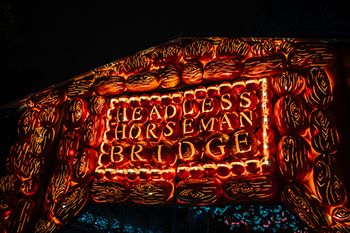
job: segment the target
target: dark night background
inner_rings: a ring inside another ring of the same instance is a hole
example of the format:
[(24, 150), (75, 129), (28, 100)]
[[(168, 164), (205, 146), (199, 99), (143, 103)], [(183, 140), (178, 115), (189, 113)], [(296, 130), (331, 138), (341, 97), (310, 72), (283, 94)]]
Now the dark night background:
[[(150, 2), (100, 0), (92, 2), (84, 1), (71, 1), (9, 0), (0, 2), (0, 106), (95, 68), (145, 49), (168, 41), (179, 36), (260, 37), (325, 38), (339, 41), (350, 40), (350, 16), (348, 7), (335, 1), (256, 1), (232, 1), (228, 4), (211, 1), (204, 1), (199, 3), (171, 1), (156, 1)], [(16, 137), (16, 126), (19, 114), (10, 109), (0, 109), (0, 116), (1, 176), (5, 174), (4, 162), (10, 148)]]

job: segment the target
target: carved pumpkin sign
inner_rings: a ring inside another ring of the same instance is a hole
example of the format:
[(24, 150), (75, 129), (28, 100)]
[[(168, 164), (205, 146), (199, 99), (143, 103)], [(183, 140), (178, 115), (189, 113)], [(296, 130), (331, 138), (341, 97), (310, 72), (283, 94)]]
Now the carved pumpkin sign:
[[(331, 228), (328, 215), (332, 213), (333, 229), (342, 229), (349, 224), (348, 207), (344, 206), (347, 199), (335, 158), (339, 156), (336, 152), (341, 151), (338, 131), (332, 113), (333, 88), (337, 83), (335, 68), (335, 52), (328, 46), (289, 42), (282, 39), (240, 39), (215, 37), (206, 39), (188, 38), (149, 49), (108, 64), (71, 80), (58, 89), (48, 90), (27, 98), (27, 107), (18, 124), (18, 139), (11, 149), (7, 164), (7, 175), (0, 179), (0, 193), (6, 200), (1, 203), (0, 215), (9, 220), (7, 232), (25, 232), (17, 218), (27, 225), (27, 215), (31, 214), (34, 201), (27, 197), (45, 197), (41, 215), (31, 217), (37, 221), (36, 232), (49, 232), (58, 230), (75, 216), (88, 200), (101, 203), (131, 203), (145, 205), (167, 205), (173, 202), (188, 205), (200, 205), (272, 202), (279, 199), (278, 190), (282, 192), (282, 199), (294, 214), (312, 229), (321, 232)], [(53, 166), (52, 176), (46, 181), (42, 179)], [(12, 194), (19, 202), (14, 205), (7, 200)], [(285, 188), (279, 189), (280, 183)]]

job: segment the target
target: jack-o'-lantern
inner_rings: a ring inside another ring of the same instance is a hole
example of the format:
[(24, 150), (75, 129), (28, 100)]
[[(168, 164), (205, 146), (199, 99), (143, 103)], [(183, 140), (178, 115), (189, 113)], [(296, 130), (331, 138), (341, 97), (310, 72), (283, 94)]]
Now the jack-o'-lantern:
[(167, 66), (160, 71), (159, 78), (160, 86), (163, 88), (171, 88), (175, 87), (180, 83), (181, 79), (181, 74), (182, 70), (180, 66), (175, 64), (174, 64)]
[(100, 116), (104, 115), (107, 111), (108, 109), (108, 105), (109, 101), (106, 97), (98, 95), (90, 98), (88, 102), (89, 109), (91, 114), (94, 114)]
[(51, 127), (44, 127), (40, 126), (34, 130), (31, 140), (31, 145), (30, 149), (31, 153), (35, 154), (41, 157), (45, 157), (47, 155), (51, 148), (53, 142), (55, 138), (55, 131), (56, 130)]
[(332, 212), (332, 217), (335, 221), (343, 223), (348, 223), (350, 220), (350, 210), (347, 208), (343, 206), (339, 206), (335, 208), (334, 208)]
[(116, 203), (124, 201), (129, 197), (129, 185), (127, 182), (119, 181), (110, 182), (100, 181), (94, 181), (91, 187), (91, 196), (94, 201), (99, 203), (103, 202), (112, 203)]
[(58, 121), (59, 117), (59, 111), (56, 107), (50, 106), (49, 107), (43, 108), (39, 113), (39, 120), (41, 125), (44, 126), (52, 126)]
[(269, 174), (273, 173), (277, 169), (277, 165), (276, 161), (273, 156), (269, 156), (267, 157), (263, 157), (260, 161), (262, 172), (265, 174)]
[(161, 46), (161, 47), (154, 50), (152, 54), (151, 59), (154, 65), (159, 66), (166, 65), (170, 64), (177, 63), (181, 60), (183, 54), (183, 50), (182, 49), (179, 45), (175, 44), (171, 44), (169, 45)]
[(315, 185), (317, 196), (321, 199), (323, 204), (327, 206), (335, 206), (343, 204), (345, 201), (346, 196), (345, 189), (342, 179), (341, 174), (338, 168), (339, 166), (333, 156), (328, 154), (321, 154), (315, 159), (314, 164), (314, 173), (313, 177)]
[(72, 163), (75, 156), (77, 152), (79, 147), (80, 137), (80, 132), (76, 130), (68, 130), (66, 131), (65, 131), (60, 141), (57, 153), (57, 158), (59, 161), (63, 161), (68, 163)]
[(73, 98), (68, 104), (66, 108), (64, 119), (64, 123), (67, 128), (72, 130), (75, 129), (79, 129), (83, 124), (88, 116), (88, 107), (87, 103), (84, 99), (78, 98)]
[(276, 102), (274, 110), (274, 116), (276, 120), (276, 126), (280, 135), (293, 134), (302, 134), (306, 129), (308, 125), (308, 119), (305, 105), (299, 97), (291, 95), (286, 95), (279, 98)]
[(144, 164), (149, 164), (152, 160), (152, 148), (150, 144), (145, 141), (140, 141), (140, 142), (133, 144), (130, 149), (130, 156), (129, 158), (133, 165), (140, 166)]
[(261, 172), (261, 167), (259, 158), (255, 157), (251, 158), (247, 158), (249, 159), (245, 160), (245, 167), (248, 174), (257, 174)]
[(152, 154), (152, 160), (157, 164), (163, 166), (172, 166), (175, 164), (177, 157), (177, 149), (174, 144), (168, 141), (162, 140), (154, 146)]
[(71, 169), (69, 165), (70, 164), (60, 164), (58, 165), (57, 165), (52, 176), (47, 192), (47, 199), (50, 201), (58, 201), (68, 190), (70, 183), (70, 175)]
[(217, 172), (217, 166), (215, 162), (210, 160), (206, 162), (201, 166), (204, 168), (204, 174), (209, 177), (213, 177)]
[(39, 178), (37, 177), (33, 177), (31, 178), (25, 179), (21, 184), (21, 192), (25, 195), (29, 196), (35, 194), (38, 189), (40, 182)]
[(147, 71), (149, 70), (151, 61), (150, 60), (148, 56), (137, 53), (137, 54), (130, 56), (128, 56), (125, 60), (124, 67), (123, 65), (123, 70), (126, 75), (130, 75), (138, 73)]
[(182, 163), (177, 166), (177, 174), (180, 179), (187, 179), (191, 176), (190, 171), (190, 165), (187, 163)]
[(72, 171), (72, 175), (73, 179), (81, 184), (85, 184), (90, 182), (92, 180), (94, 173), (98, 160), (98, 153), (95, 149), (89, 148), (84, 148), (80, 153), (75, 164), (73, 166)]
[(317, 67), (322, 67), (326, 68), (332, 65), (336, 62), (336, 55), (335, 50), (331, 47), (326, 45), (318, 44), (307, 44), (305, 45), (297, 46), (289, 53), (288, 58), (288, 63), (290, 67), (300, 68)]
[(116, 95), (124, 92), (125, 88), (125, 80), (123, 77), (119, 76), (106, 76), (108, 77), (103, 77), (96, 79), (95, 84), (94, 82), (93, 89), (100, 95)]
[(64, 224), (65, 224), (71, 220), (81, 209), (85, 204), (87, 201), (89, 196), (88, 194), (88, 190), (85, 188), (78, 185), (76, 185), (70, 188), (70, 189), (61, 199), (56, 205), (54, 211), (55, 216), (59, 222), (59, 223)]
[(48, 216), (43, 216), (45, 217), (41, 217), (37, 222), (35, 226), (35, 230), (34, 233), (49, 233), (57, 231), (58, 228), (57, 225), (53, 219), (52, 219)]
[(284, 178), (289, 179), (287, 180), (305, 181), (310, 178), (310, 174), (312, 170), (312, 157), (311, 150), (310, 146), (306, 140), (300, 136), (294, 135), (296, 136), (284, 135), (280, 140), (277, 147), (277, 159), (280, 171)]
[(230, 79), (234, 79), (240, 76), (243, 72), (243, 66), (241, 62), (237, 60), (226, 59), (224, 60), (214, 60), (207, 63), (204, 68), (204, 79), (214, 81), (218, 81)]
[(217, 173), (216, 171), (217, 176), (221, 179), (226, 179), (230, 176), (231, 172), (231, 167), (229, 162), (225, 161), (219, 161), (221, 162), (217, 163)]
[(206, 40), (196, 40), (191, 43), (185, 46), (184, 51), (184, 59), (187, 60), (191, 60), (206, 61), (210, 60), (214, 57), (215, 51), (214, 47), (212, 43)]
[(329, 106), (333, 99), (332, 89), (329, 78), (327, 74), (324, 70), (315, 68), (312, 68), (306, 80), (306, 81), (305, 101), (313, 107), (320, 108), (325, 108)]
[(233, 156), (237, 158), (244, 159), (248, 158), (250, 156), (255, 155), (258, 151), (258, 144), (257, 139), (255, 135), (252, 131), (244, 130), (240, 130), (233, 134), (230, 140), (231, 148), (231, 152)]
[(284, 54), (280, 52), (276, 52), (271, 54), (267, 56), (259, 57), (252, 57), (245, 60), (244, 65), (244, 73), (249, 77), (267, 76), (271, 76), (279, 74), (285, 71), (286, 65), (286, 58)]
[(233, 159), (230, 164), (231, 168), (231, 171), (234, 176), (236, 176), (243, 175), (246, 171), (246, 167), (244, 162), (240, 159)]
[(81, 141), (87, 146), (94, 148), (98, 147), (101, 144), (102, 140), (102, 136), (105, 129), (105, 122), (104, 118), (94, 115), (90, 115), (86, 120), (83, 125), (81, 129)]
[(273, 176), (265, 175), (267, 176), (256, 176), (241, 178), (242, 177), (233, 178), (229, 179), (225, 185), (224, 188), (225, 193), (230, 200), (245, 202), (264, 201), (271, 200), (276, 194), (278, 189), (277, 186), (277, 182)]
[(131, 76), (126, 79), (126, 87), (130, 92), (150, 91), (155, 89), (159, 86), (160, 82), (159, 84), (158, 74), (156, 72), (148, 71), (150, 72), (138, 73), (137, 73)]
[(187, 162), (191, 162), (198, 161), (198, 160), (202, 155), (202, 141), (197, 138), (193, 137), (182, 137), (178, 142), (178, 158), (182, 161)]
[(191, 178), (197, 178), (197, 179), (201, 178), (204, 174), (204, 170), (203, 166), (199, 163), (195, 163), (190, 166), (190, 172)]
[(7, 160), (7, 169), (12, 172), (18, 172), (24, 164), (26, 160), (27, 160), (29, 156), (30, 145), (31, 144), (27, 141), (20, 140), (14, 144), (11, 148), (8, 159)]
[(214, 178), (202, 178), (200, 179), (190, 179), (181, 181), (176, 185), (176, 189), (177, 199), (180, 203), (195, 204), (210, 204), (215, 202), (221, 197), (222, 193), (222, 185), (220, 181)]
[(289, 94), (299, 95), (303, 90), (305, 86), (305, 81), (304, 77), (297, 72), (292, 70), (288, 70), (278, 75), (273, 78), (273, 85), (272, 87), (275, 93), (280, 96), (285, 95), (291, 95)]
[(329, 225), (329, 218), (323, 210), (323, 209), (319, 202), (308, 188), (304, 185), (297, 182), (287, 183), (282, 189), (281, 195), (283, 203), (297, 216), (306, 224), (311, 228), (319, 232), (324, 232)]
[(35, 106), (45, 107), (50, 106), (56, 106), (60, 105), (66, 100), (66, 96), (64, 90), (62, 89), (55, 89), (42, 93), (41, 93), (35, 96), (33, 100)]
[(203, 65), (201, 62), (197, 61), (191, 61), (186, 63), (185, 63), (183, 67), (182, 74), (181, 74), (183, 82), (190, 85), (193, 85), (202, 83), (203, 77)]
[(316, 110), (311, 113), (310, 119), (310, 126), (311, 140), (311, 144), (314, 150), (315, 150), (319, 153), (333, 153), (338, 150), (339, 142), (338, 135), (334, 121), (333, 116), (332, 118), (331, 113), (323, 110)]
[(72, 98), (76, 97), (83, 98), (91, 96), (91, 95), (93, 92), (92, 88), (91, 88), (95, 80), (95, 79), (94, 75), (88, 75), (82, 79), (73, 81), (67, 85), (66, 91), (66, 95), (68, 98)]
[(219, 59), (232, 59), (230, 58), (244, 59), (249, 55), (250, 51), (250, 47), (248, 43), (247, 42), (237, 38), (226, 38), (221, 41), (216, 50), (217, 51), (217, 55)]
[(35, 204), (35, 203), (32, 199), (26, 198), (22, 198), (24, 199), (19, 200), (14, 211), (11, 214), (8, 219), (7, 228), (6, 227), (6, 232), (12, 232), (21, 233), (28, 232), (28, 228), (30, 224), (29, 220), (34, 210)]
[(18, 132), (20, 137), (25, 140), (30, 140), (31, 138), (31, 136), (36, 128), (39, 127), (40, 122), (39, 121), (38, 115), (38, 111), (33, 109), (27, 109), (22, 115), (19, 121), (18, 126)]
[(230, 150), (229, 143), (230, 137), (226, 134), (216, 133), (212, 133), (205, 141), (205, 145), (204, 152), (206, 156), (216, 161), (220, 161), (226, 158), (230, 155)]
[(143, 182), (137, 182), (132, 185), (130, 189), (130, 196), (132, 201), (139, 204), (154, 205), (163, 203), (169, 200), (172, 196), (173, 190), (173, 186), (171, 183), (163, 181), (156, 181), (158, 182), (150, 181), (147, 181)]

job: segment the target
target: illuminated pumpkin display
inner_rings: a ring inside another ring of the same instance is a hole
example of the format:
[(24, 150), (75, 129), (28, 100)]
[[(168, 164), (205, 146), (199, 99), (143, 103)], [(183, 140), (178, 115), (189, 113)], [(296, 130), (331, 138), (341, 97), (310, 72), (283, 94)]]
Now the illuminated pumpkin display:
[[(25, 232), (29, 221), (35, 221), (35, 232), (53, 232), (61, 228), (77, 214), (87, 202), (110, 203), (129, 203), (149, 205), (167, 205), (175, 203), (186, 205), (204, 205), (278, 201), (280, 193), (283, 202), (300, 220), (316, 231), (347, 231), (349, 227), (349, 207), (338, 159), (342, 150), (338, 118), (332, 109), (338, 93), (333, 91), (337, 78), (334, 66), (336, 62), (336, 51), (328, 45), (318, 44), (306, 44), (278, 39), (262, 39), (258, 41), (247, 38), (207, 38), (197, 39), (193, 38), (184, 43), (174, 42), (152, 48), (116, 61), (75, 78), (58, 88), (30, 96), (27, 101), (27, 106), (18, 123), (18, 139), (11, 148), (6, 166), (8, 174), (0, 179), (0, 217), (10, 231)], [(33, 207), (42, 205), (35, 198), (37, 194), (44, 196), (43, 208), (34, 212)], [(22, 225), (17, 221), (21, 212), (27, 213)], [(54, 170), (46, 182), (43, 178), (51, 166)]]

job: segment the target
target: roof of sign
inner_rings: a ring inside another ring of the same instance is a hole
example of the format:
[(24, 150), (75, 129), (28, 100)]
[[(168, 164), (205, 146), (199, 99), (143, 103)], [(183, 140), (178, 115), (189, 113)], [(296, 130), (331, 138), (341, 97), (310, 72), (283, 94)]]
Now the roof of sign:
[[(12, 108), (21, 109), (28, 105), (28, 101), (52, 90), (61, 89), (67, 89), (72, 83), (81, 82), (85, 79), (89, 87), (96, 84), (97, 78), (114, 75), (124, 77), (124, 81), (129, 79), (131, 76), (146, 70), (151, 71), (158, 71), (163, 65), (173, 63), (183, 63), (184, 60), (188, 61), (196, 57), (201, 56), (205, 58), (201, 60), (204, 64), (210, 59), (216, 58), (225, 59), (238, 58), (242, 61), (252, 57), (260, 57), (269, 54), (268, 48), (260, 48), (259, 45), (272, 46), (274, 52), (282, 51), (286, 56), (293, 47), (291, 44), (307, 43), (314, 43), (333, 44), (339, 42), (338, 40), (322, 39), (307, 39), (285, 38), (264, 38), (260, 37), (238, 38), (214, 37), (179, 37), (165, 43), (145, 49), (139, 52), (98, 67), (62, 82), (48, 87), (44, 89), (11, 102), (0, 107), (0, 109)], [(190, 46), (195, 41), (204, 41), (209, 42), (209, 46), (213, 45), (214, 51), (212, 55), (210, 51), (205, 52), (205, 49), (209, 48), (207, 44), (202, 44), (198, 43), (191, 48)], [(244, 55), (240, 54), (239, 47), (247, 43), (248, 54)], [(128, 91), (126, 86), (126, 90), (120, 91), (119, 95)], [(177, 52), (176, 56), (170, 56), (172, 52)], [(177, 89), (181, 88), (181, 83), (176, 86)], [(177, 45), (178, 47), (168, 47), (172, 45)], [(159, 91), (158, 85), (155, 89)], [(223, 44), (227, 47), (223, 49)], [(226, 54), (231, 52), (231, 56)], [(134, 90), (129, 88), (129, 92)], [(198, 51), (202, 51), (200, 55)], [(177, 61), (170, 59), (178, 59)], [(168, 85), (165, 89), (169, 89)], [(69, 97), (73, 97), (72, 93)]]

